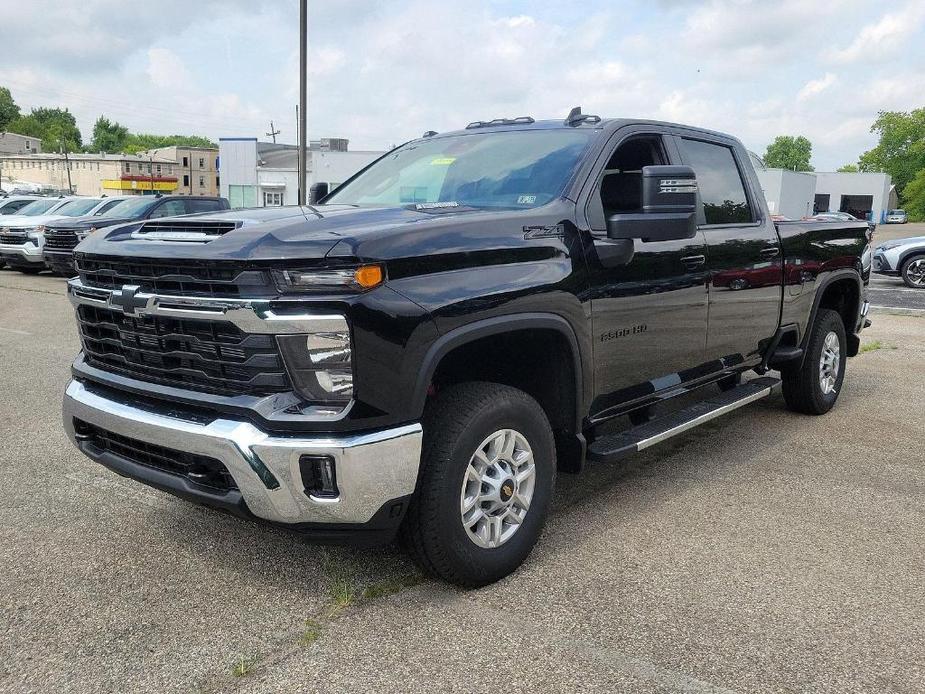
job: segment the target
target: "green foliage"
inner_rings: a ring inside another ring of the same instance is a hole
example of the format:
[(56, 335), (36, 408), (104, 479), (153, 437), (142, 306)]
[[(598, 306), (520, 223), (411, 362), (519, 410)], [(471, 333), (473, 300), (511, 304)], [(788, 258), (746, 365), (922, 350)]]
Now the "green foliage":
[(43, 150), (47, 152), (56, 152), (65, 149), (69, 151), (80, 151), (82, 143), (81, 134), (74, 117), (67, 109), (41, 107), (32, 109), (28, 115), (19, 117), (8, 124), (8, 130), (41, 139)]
[(903, 209), (907, 212), (908, 218), (912, 221), (916, 222), (925, 221), (925, 168), (918, 171), (914, 177), (905, 188), (902, 194)]
[(847, 164), (838, 168), (836, 172), (855, 173), (859, 172), (859, 167), (855, 164)]
[(103, 116), (100, 116), (94, 124), (93, 133), (93, 139), (88, 149), (93, 152), (97, 152), (120, 153), (124, 151), (129, 134), (127, 128), (114, 121), (111, 121)]
[(217, 148), (217, 144), (207, 138), (198, 136), (141, 134), (129, 134), (124, 148), (127, 153), (135, 153), (146, 150), (172, 146), (204, 147), (211, 148)]
[(20, 117), (20, 108), (16, 105), (8, 88), (4, 87), (0, 87), (0, 131), (5, 131), (10, 130), (7, 125)]
[(779, 168), (797, 171), (813, 171), (810, 161), (812, 152), (812, 144), (808, 139), (802, 136), (778, 136), (768, 147), (763, 158), (767, 168)]
[(925, 168), (925, 107), (908, 112), (881, 111), (870, 130), (879, 135), (879, 141), (877, 146), (861, 155), (859, 163), (861, 171), (872, 171), (889, 173), (900, 194), (913, 180), (920, 171)]

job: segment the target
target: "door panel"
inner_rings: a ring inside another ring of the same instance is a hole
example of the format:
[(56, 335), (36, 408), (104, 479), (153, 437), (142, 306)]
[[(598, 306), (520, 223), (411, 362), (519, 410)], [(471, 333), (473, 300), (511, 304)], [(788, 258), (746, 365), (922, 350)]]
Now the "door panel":
[[(703, 362), (706, 338), (708, 298), (705, 239), (700, 231), (694, 239), (646, 243), (639, 239), (612, 241), (602, 237), (596, 239), (589, 252), (595, 381), (595, 400), (592, 406), (592, 416), (674, 387), (693, 376), (693, 369)], [(633, 133), (615, 145), (613, 153), (598, 176), (595, 193), (604, 214), (641, 212), (641, 168), (647, 165), (680, 163), (672, 143), (664, 140), (661, 133), (651, 132)]]
[(707, 246), (707, 270), (709, 274), (709, 319), (706, 358), (732, 364), (756, 361), (769, 338), (774, 335), (779, 323), (783, 281), (783, 266), (779, 239), (773, 222), (768, 219), (760, 220), (760, 205), (750, 197), (734, 147), (724, 143), (681, 138), (676, 141), (684, 163), (692, 167), (697, 176), (701, 204), (700, 219)]

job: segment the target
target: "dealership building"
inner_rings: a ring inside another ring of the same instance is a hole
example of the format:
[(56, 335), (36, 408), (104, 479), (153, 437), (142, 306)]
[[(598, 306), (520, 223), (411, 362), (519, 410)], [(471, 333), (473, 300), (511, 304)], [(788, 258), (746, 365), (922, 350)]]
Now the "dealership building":
[(798, 172), (782, 169), (758, 169), (757, 173), (771, 213), (795, 219), (821, 212), (836, 211), (848, 212), (861, 219), (867, 219), (879, 223), (883, 223), (888, 212), (899, 205), (889, 174), (878, 173), (822, 172)]
[[(227, 198), (233, 208), (243, 207), (293, 205), (298, 204), (298, 146), (263, 142), (258, 142), (256, 138), (221, 138), (219, 142), (219, 157), (221, 168), (221, 195)], [(332, 189), (383, 154), (383, 151), (348, 151), (348, 140), (339, 138), (328, 138), (311, 141), (307, 155), (306, 177), (308, 186), (325, 181)]]

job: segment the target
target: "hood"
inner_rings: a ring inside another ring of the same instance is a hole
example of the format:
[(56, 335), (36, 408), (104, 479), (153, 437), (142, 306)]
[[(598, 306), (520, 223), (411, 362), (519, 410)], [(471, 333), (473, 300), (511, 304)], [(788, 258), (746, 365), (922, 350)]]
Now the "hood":
[(61, 215), (38, 215), (34, 216), (12, 215), (8, 216), (0, 217), (0, 228), (30, 228), (43, 225), (56, 220), (69, 218)]
[(925, 245), (925, 236), (921, 236), (917, 237), (914, 237), (885, 241), (877, 245), (876, 248), (878, 249), (887, 244), (892, 244), (894, 248), (910, 245)]
[[(286, 261), (316, 259), (327, 257), (379, 260), (442, 253), (462, 253), (472, 248), (471, 235), (479, 235), (479, 248), (492, 248), (494, 236), (498, 247), (510, 247), (510, 233), (514, 229), (523, 241), (522, 225), (541, 222), (553, 215), (561, 215), (565, 200), (531, 210), (490, 210), (459, 207), (421, 209), (413, 205), (397, 207), (358, 207), (342, 205), (325, 205), (306, 207), (295, 216), (266, 221), (256, 218), (266, 213), (248, 212), (254, 219), (209, 242), (146, 240), (133, 234), (141, 228), (141, 223), (126, 224), (91, 235), (76, 249), (82, 253), (115, 256), (137, 256), (154, 258), (267, 261)], [(156, 220), (165, 224), (201, 221), (242, 219), (241, 210), (218, 213)]]

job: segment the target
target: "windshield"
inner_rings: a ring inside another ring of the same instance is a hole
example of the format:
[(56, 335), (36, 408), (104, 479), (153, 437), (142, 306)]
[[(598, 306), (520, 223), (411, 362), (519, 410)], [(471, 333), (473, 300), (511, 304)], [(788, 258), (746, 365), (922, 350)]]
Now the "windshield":
[(53, 212), (56, 214), (69, 217), (76, 217), (86, 215), (101, 202), (100, 199), (92, 199), (73, 200), (64, 204)]
[(453, 203), (475, 207), (531, 208), (546, 204), (560, 195), (592, 138), (600, 131), (593, 130), (558, 129), (554, 130), (527, 130), (469, 134), (413, 142), (389, 153), (352, 181), (341, 187), (325, 200), (325, 204), (376, 205), (395, 206), (426, 203)]
[(905, 211), (901, 209), (896, 209), (891, 212), (891, 214), (898, 215), (904, 215), (905, 213)]
[(62, 201), (53, 198), (49, 199), (36, 200), (19, 209), (16, 214), (26, 216), (35, 216), (43, 214)]
[(149, 199), (145, 197), (140, 197), (120, 202), (104, 212), (100, 217), (130, 218), (138, 216), (142, 214), (152, 205), (156, 202), (156, 199)]

